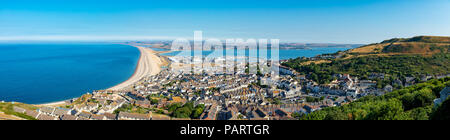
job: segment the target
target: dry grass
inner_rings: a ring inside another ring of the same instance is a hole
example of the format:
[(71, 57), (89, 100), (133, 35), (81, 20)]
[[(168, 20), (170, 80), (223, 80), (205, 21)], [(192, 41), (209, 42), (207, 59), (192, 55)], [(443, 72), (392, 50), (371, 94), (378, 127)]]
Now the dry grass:
[(412, 40), (417, 40), (425, 42), (434, 43), (438, 42), (441, 43), (450, 43), (450, 37), (444, 36), (420, 36), (412, 38)]
[(23, 120), (25, 119), (12, 115), (5, 114), (5, 113), (0, 111), (0, 120)]
[(348, 52), (352, 53), (372, 53), (381, 52), (382, 49), (386, 46), (388, 45), (386, 44), (378, 44), (374, 45), (371, 45), (358, 48), (353, 49)]
[(185, 99), (183, 99), (180, 97), (172, 97), (173, 100), (169, 102), (172, 103), (178, 103), (185, 102)]
[(0, 118), (7, 119), (17, 120), (20, 119), (35, 119), (31, 117), (21, 113), (15, 112), (13, 109), (14, 106), (23, 108), (29, 110), (36, 110), (37, 108), (37, 107), (32, 105), (20, 103), (18, 102), (11, 103), (7, 102), (5, 103), (0, 103), (0, 111), (1, 113)]
[(152, 118), (158, 118), (164, 120), (170, 120), (171, 118), (171, 117), (167, 115), (154, 113), (152, 111)]
[[(406, 54), (410, 55), (414, 55), (431, 56), (436, 53), (442, 53), (440, 49), (433, 50), (429, 49), (433, 46), (441, 47), (450, 46), (450, 44), (448, 43), (434, 43), (414, 42), (398, 42), (394, 43), (389, 43), (377, 44), (365, 46), (358, 48), (353, 49), (348, 51), (346, 57), (340, 59), (349, 59), (358, 57), (373, 56), (383, 56), (402, 55)], [(383, 52), (383, 49), (385, 49), (385, 47), (397, 47), (408, 48), (406, 49), (405, 49), (400, 52)], [(448, 49), (443, 50), (447, 52)]]
[(433, 46), (436, 48), (441, 48), (445, 53), (448, 49), (448, 46), (450, 46), (450, 44), (446, 43), (432, 43), (414, 42), (401, 42), (397, 43), (393, 43), (392, 45), (390, 45), (386, 47), (393, 48), (397, 47), (402, 49), (400, 53), (426, 53), (441, 53), (443, 52), (439, 49), (432, 50)]
[(309, 61), (301, 63), (301, 65), (308, 65), (313, 63), (317, 64), (326, 63), (331, 63), (331, 61), (329, 60), (315, 60), (313, 61)]
[(85, 94), (83, 95), (72, 103), (71, 105), (73, 106), (74, 105), (81, 104), (86, 102), (93, 96), (90, 94)]

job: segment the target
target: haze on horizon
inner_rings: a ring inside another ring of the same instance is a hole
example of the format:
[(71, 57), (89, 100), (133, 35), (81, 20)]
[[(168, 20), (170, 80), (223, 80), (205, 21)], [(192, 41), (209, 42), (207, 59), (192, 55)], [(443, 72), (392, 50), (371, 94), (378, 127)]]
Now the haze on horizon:
[(94, 2), (87, 0), (42, 0), (38, 2), (33, 0), (16, 0), (12, 1), (2, 1), (0, 8), (0, 41), (8, 41), (31, 40), (38, 41), (55, 40), (59, 41), (130, 40), (162, 40), (180, 38), (193, 38), (193, 31), (202, 30), (204, 38), (255, 38), (278, 39), (282, 42), (327, 43), (372, 43), (395, 37), (409, 37), (421, 35), (450, 36), (450, 1), (446, 0), (323, 0), (308, 1), (300, 0), (279, 0), (275, 1), (253, 0), (242, 1), (236, 0), (225, 0), (213, 1), (199, 0), (187, 2), (181, 0), (165, 1), (154, 1), (132, 0), (125, 1), (107, 0), (98, 0)]

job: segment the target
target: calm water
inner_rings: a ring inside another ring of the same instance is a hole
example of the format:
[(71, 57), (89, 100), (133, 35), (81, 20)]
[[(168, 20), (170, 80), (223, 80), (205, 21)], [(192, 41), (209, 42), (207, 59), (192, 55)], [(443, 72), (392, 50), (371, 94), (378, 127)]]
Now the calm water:
[(170, 49), (156, 48), (151, 48), (152, 50), (157, 51), (170, 51)]
[[(281, 60), (300, 57), (304, 56), (305, 57), (313, 57), (317, 55), (329, 53), (334, 53), (340, 51), (344, 51), (352, 48), (332, 47), (315, 47), (317, 48), (305, 49), (299, 49), (285, 50), (283, 49), (279, 50), (279, 56), (280, 60)], [(255, 57), (259, 55), (256, 53), (251, 53), (255, 55), (249, 55), (248, 51), (246, 52), (242, 50), (238, 51), (234, 51), (233, 49), (227, 49), (225, 53), (225, 51), (205, 51), (201, 52), (201, 50), (195, 50), (192, 52), (186, 51), (175, 51), (167, 53), (163, 53), (162, 55), (171, 56), (190, 56), (194, 53), (198, 53), (200, 54), (207, 55), (207, 57), (218, 57), (222, 56), (226, 54), (234, 54), (237, 56), (246, 56)], [(262, 56), (270, 56), (270, 52), (267, 53), (269, 54), (260, 55), (259, 54), (260, 58), (267, 58)], [(263, 52), (265, 51), (261, 51), (259, 52)]]
[(53, 102), (78, 97), (83, 94), (90, 91), (109, 88), (126, 80), (133, 74), (139, 57), (139, 50), (130, 46), (111, 44), (15, 44), (0, 44), (0, 100), (9, 101), (15, 101), (33, 104)]

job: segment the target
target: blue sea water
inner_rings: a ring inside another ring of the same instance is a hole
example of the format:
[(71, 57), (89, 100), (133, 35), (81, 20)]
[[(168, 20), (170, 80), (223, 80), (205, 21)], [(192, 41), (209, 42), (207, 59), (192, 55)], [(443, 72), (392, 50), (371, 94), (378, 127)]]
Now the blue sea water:
[(157, 51), (170, 51), (170, 49), (158, 48), (151, 48), (152, 50)]
[(134, 73), (139, 57), (139, 52), (137, 48), (130, 46), (115, 44), (0, 44), (0, 100), (7, 101), (14, 101), (34, 104), (45, 103), (64, 100), (77, 97), (87, 92), (109, 88), (126, 80)]

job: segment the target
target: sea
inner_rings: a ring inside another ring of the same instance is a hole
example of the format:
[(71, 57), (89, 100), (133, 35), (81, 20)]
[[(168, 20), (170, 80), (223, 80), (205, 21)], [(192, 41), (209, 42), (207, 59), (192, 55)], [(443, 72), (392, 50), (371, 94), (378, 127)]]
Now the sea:
[[(0, 101), (10, 101), (21, 102), (31, 104), (39, 104), (60, 101), (75, 98), (92, 91), (106, 89), (127, 80), (133, 74), (138, 62), (140, 53), (138, 49), (127, 45), (104, 43), (5, 43), (0, 43)], [(312, 57), (320, 54), (331, 53), (347, 50), (351, 48), (329, 47), (302, 49), (286, 50), (279, 50), (279, 59), (285, 59), (301, 57)], [(190, 55), (182, 50), (161, 54), (171, 56), (176, 55)], [(201, 53), (214, 57), (220, 55), (221, 51), (205, 51)], [(156, 51), (166, 51), (168, 50), (152, 48)], [(244, 54), (235, 54), (238, 56)]]
[(65, 100), (81, 96), (81, 95), (94, 90), (99, 90), (106, 89), (127, 80), (134, 73), (139, 57), (140, 53), (138, 49), (131, 46), (116, 44), (90, 43), (71, 43), (57, 44), (53, 43), (49, 44), (18, 44), (4, 43), (0, 45), (0, 101), (8, 101), (21, 102), (31, 104), (39, 104)]

